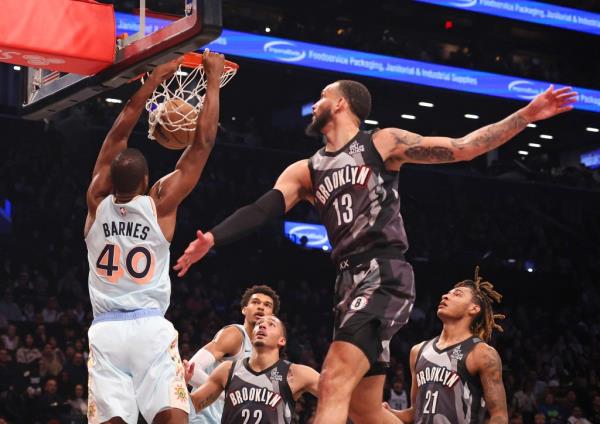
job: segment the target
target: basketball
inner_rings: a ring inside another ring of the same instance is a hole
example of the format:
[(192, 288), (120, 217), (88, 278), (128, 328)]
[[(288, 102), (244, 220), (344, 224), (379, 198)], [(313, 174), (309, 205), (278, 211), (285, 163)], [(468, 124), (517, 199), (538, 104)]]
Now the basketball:
[(175, 150), (179, 150), (183, 149), (192, 143), (194, 137), (197, 117), (197, 113), (192, 105), (180, 99), (175, 98), (165, 102), (154, 130), (151, 134), (159, 144), (169, 149)]

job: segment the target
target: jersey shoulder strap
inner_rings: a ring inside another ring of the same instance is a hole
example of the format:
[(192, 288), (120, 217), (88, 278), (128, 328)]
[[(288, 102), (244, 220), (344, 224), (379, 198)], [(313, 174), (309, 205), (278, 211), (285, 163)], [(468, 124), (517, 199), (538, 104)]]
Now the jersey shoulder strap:
[(230, 385), (237, 366), (240, 361), (232, 361), (231, 363), (231, 367), (229, 371), (227, 381), (224, 390), (224, 391), (226, 394), (229, 389)]
[(230, 324), (225, 326), (218, 331), (214, 337), (213, 342), (219, 334), (228, 328), (232, 327), (237, 329), (241, 334), (242, 335), (242, 339), (241, 343), (237, 352), (233, 354), (225, 354), (223, 358), (225, 359), (230, 358), (235, 356), (241, 351), (244, 349), (244, 342), (246, 337), (246, 333), (242, 326), (238, 324)]
[(472, 337), (465, 342), (464, 345), (463, 357), (458, 361), (457, 366), (457, 371), (462, 380), (469, 383), (474, 386), (480, 388), (482, 387), (480, 379), (478, 375), (474, 375), (469, 372), (466, 365), (468, 357), (474, 349), (476, 345), (484, 341), (477, 337)]
[(285, 399), (286, 399), (290, 402), (295, 402), (291, 388), (288, 381), (289, 370), (292, 364), (292, 363), (286, 360), (280, 360), (280, 364), (281, 368), (282, 373), (285, 377), (282, 382), (281, 393)]
[(424, 350), (427, 346), (428, 345), (435, 342), (437, 339), (437, 337), (432, 339), (424, 341), (421, 346), (417, 354), (417, 356), (415, 360), (415, 367), (421, 357)]

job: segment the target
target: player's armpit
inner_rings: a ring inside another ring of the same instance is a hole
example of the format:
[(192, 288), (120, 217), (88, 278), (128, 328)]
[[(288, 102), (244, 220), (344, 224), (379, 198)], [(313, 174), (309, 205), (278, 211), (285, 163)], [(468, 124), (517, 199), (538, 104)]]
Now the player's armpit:
[(292, 366), (295, 373), (297, 377), (301, 382), (301, 389), (302, 393), (307, 392), (317, 397), (318, 393), (318, 385), (320, 374), (315, 370), (309, 366), (293, 364)]
[(279, 177), (275, 184), (274, 189), (279, 190), (283, 195), (285, 202), (285, 210), (286, 212), (293, 208), (299, 201), (303, 200), (312, 201), (312, 194), (311, 196), (312, 186), (308, 163), (308, 159), (298, 161), (287, 167)]

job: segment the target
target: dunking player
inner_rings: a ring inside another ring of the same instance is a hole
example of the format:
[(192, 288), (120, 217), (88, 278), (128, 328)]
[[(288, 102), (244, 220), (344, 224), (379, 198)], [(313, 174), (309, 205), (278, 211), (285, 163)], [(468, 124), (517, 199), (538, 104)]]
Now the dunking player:
[[(195, 390), (208, 380), (209, 374), (221, 363), (225, 361), (239, 361), (250, 356), (252, 352), (252, 346), (251, 337), (256, 323), (261, 317), (279, 313), (279, 295), (271, 287), (264, 285), (256, 285), (247, 289), (244, 293), (241, 300), (242, 312), (244, 319), (243, 325), (235, 324), (224, 327), (215, 335), (214, 339), (202, 348), (191, 358), (190, 363), (194, 364), (194, 372), (189, 383)], [(189, 422), (195, 424), (221, 424), (224, 404), (222, 399), (217, 400), (197, 414), (192, 410), (189, 417)]]
[(158, 85), (174, 73), (181, 60), (171, 62), (157, 67), (124, 107), (105, 139), (96, 162), (87, 195), (88, 213), (84, 230), (89, 262), (89, 290), (94, 316), (93, 325), (89, 329), (90, 358), (88, 362), (89, 380), (88, 422), (138, 423), (138, 408), (148, 423), (186, 423), (189, 406), (182, 367), (177, 347), (177, 332), (163, 316), (168, 307), (170, 298), (169, 247), (174, 231), (177, 207), (197, 183), (215, 140), (219, 111), (219, 81), (224, 65), (224, 56), (205, 51), (203, 63), (208, 79), (203, 109), (199, 115), (193, 143), (184, 150), (173, 172), (160, 179), (145, 196), (148, 186), (148, 170), (145, 158), (138, 150), (127, 148), (128, 139), (141, 114), (146, 100)]
[(232, 362), (228, 361), (218, 366), (211, 374), (207, 382), (191, 395), (193, 404), (197, 411), (202, 410), (221, 395), (225, 390), (225, 403), (221, 424), (253, 423), (270, 424), (288, 424), (292, 422), (295, 402), (305, 391), (316, 396), (319, 376), (315, 370), (307, 366), (291, 363), (280, 358), (280, 350), (286, 346), (286, 331), (284, 325), (277, 317), (271, 315), (260, 318), (254, 327), (252, 340), (253, 348), (251, 357)]
[(391, 411), (404, 422), (420, 424), (437, 423), (476, 424), (485, 422), (485, 408), (490, 414), (489, 424), (508, 424), (508, 416), (505, 392), (502, 379), (502, 367), (501, 360), (496, 350), (487, 344), (494, 328), (502, 330), (495, 320), (504, 316), (493, 314), (492, 303), (501, 301), (502, 296), (494, 290), (493, 285), (481, 279), (476, 271), (475, 279), (463, 281), (455, 285), (453, 289), (443, 296), (437, 310), (437, 315), (443, 323), (442, 333), (434, 339), (415, 345), (410, 352), (410, 365), (412, 377), (411, 398), (411, 407), (400, 411)]
[(524, 129), (528, 123), (548, 118), (571, 109), (577, 95), (569, 87), (556, 90), (551, 86), (523, 108), (501, 121), (479, 129), (461, 138), (427, 137), (396, 128), (388, 128), (372, 133), (360, 131), (359, 127), (371, 110), (371, 96), (366, 86), (354, 81), (342, 80), (329, 85), (322, 91), (320, 100), (313, 105), (313, 120), (307, 130), (312, 134), (325, 136), (327, 145), (309, 159), (294, 163), (281, 174), (274, 188), (252, 204), (242, 208), (204, 235), (201, 231), (177, 263), (176, 268), (182, 276), (192, 263), (204, 256), (211, 247), (224, 245), (255, 229), (269, 219), (281, 216), (301, 200), (308, 200), (316, 206), (326, 227), (333, 247), (332, 258), (338, 269), (335, 299), (336, 308), (334, 338), (326, 357), (321, 375), (316, 424), (345, 423), (349, 408), (354, 423), (384, 423), (394, 419), (381, 406), (385, 368), (389, 360), (389, 340), (407, 322), (415, 296), (412, 268), (404, 259), (403, 255), (408, 246), (400, 210), (400, 201), (398, 193), (398, 171), (404, 163), (432, 164), (470, 160), (503, 144)]

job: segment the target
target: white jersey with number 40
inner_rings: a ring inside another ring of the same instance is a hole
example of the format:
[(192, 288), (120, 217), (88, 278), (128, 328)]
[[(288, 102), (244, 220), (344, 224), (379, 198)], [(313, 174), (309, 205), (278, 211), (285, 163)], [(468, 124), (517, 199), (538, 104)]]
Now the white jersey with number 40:
[(98, 205), (95, 219), (85, 239), (88, 251), (89, 275), (89, 290), (94, 316), (102, 313), (116, 311), (129, 311), (145, 308), (156, 308), (165, 313), (169, 305), (171, 288), (169, 273), (170, 254), (169, 250), (170, 244), (164, 236), (157, 220), (156, 209), (152, 198), (148, 196), (137, 196), (128, 203), (121, 204), (115, 203), (114, 198), (111, 194)]

